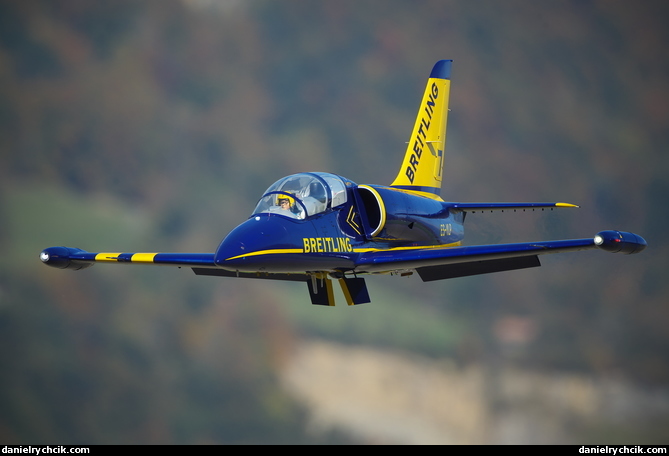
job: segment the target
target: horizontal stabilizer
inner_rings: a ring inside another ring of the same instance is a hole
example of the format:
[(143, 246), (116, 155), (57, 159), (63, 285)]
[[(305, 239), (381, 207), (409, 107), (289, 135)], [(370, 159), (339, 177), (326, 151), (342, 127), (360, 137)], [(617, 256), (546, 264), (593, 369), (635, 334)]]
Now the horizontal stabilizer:
[(578, 208), (579, 206), (567, 203), (554, 202), (547, 203), (542, 202), (538, 203), (453, 203), (449, 206), (454, 210), (458, 210), (464, 212), (484, 212), (488, 211), (521, 210), (540, 210), (558, 208)]

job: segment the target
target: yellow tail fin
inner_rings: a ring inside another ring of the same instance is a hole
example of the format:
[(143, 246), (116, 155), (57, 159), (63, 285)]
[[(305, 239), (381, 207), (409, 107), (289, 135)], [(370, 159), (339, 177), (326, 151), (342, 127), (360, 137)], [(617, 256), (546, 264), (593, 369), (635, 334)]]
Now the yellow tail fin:
[(399, 172), (391, 186), (409, 190), (429, 193), (435, 195), (440, 194), (442, 180), (443, 158), (446, 142), (446, 129), (450, 88), (450, 77), (452, 60), (441, 60), (436, 63), (431, 72), (415, 122), (412, 134)]

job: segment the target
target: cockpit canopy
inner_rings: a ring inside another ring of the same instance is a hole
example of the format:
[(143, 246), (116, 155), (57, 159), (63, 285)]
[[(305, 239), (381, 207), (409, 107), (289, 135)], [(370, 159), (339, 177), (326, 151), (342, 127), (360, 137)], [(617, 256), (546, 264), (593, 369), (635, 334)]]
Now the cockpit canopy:
[(329, 209), (339, 206), (347, 201), (345, 182), (337, 175), (326, 173), (299, 173), (281, 179), (269, 187), (258, 203), (252, 215), (266, 213), (276, 214), (298, 219), (303, 219), (324, 212)]

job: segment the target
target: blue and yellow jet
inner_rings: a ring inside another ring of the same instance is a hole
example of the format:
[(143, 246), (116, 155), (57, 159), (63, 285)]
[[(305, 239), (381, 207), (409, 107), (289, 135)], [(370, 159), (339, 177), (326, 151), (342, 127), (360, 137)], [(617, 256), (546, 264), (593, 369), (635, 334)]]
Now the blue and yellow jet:
[(97, 263), (151, 264), (192, 268), (196, 275), (298, 281), (307, 283), (312, 304), (334, 306), (332, 280), (338, 281), (349, 305), (370, 302), (364, 276), (372, 274), (412, 275), (415, 271), (423, 281), (429, 281), (540, 266), (538, 255), (594, 249), (629, 254), (641, 252), (647, 245), (644, 239), (636, 234), (619, 231), (602, 231), (592, 238), (493, 245), (462, 246), (464, 223), (467, 212), (578, 207), (567, 203), (468, 203), (446, 202), (440, 196), (446, 135), (452, 60), (441, 60), (435, 64), (429, 77), (400, 170), (390, 186), (359, 185), (341, 176), (320, 172), (305, 172), (284, 177), (269, 187), (260, 199), (251, 216), (227, 235), (213, 253), (91, 253), (76, 248), (52, 247), (41, 252), (40, 260), (50, 266), (63, 269), (82, 269)]

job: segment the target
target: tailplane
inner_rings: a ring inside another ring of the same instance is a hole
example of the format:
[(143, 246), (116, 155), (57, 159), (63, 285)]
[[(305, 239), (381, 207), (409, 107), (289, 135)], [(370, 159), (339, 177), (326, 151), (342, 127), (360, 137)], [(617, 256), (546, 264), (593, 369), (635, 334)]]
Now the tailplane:
[(434, 195), (440, 195), (442, 181), (443, 159), (446, 142), (446, 129), (450, 88), (450, 77), (452, 60), (441, 60), (436, 63), (429, 77), (401, 168), (391, 186), (403, 189), (427, 193)]

